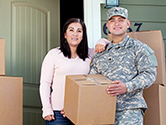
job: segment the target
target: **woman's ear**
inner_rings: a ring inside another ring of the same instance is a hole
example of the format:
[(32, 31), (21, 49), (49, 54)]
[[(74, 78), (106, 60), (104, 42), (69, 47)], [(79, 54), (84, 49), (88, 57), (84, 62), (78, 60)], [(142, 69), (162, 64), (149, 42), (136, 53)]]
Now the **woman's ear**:
[(64, 33), (64, 37), (66, 40), (66, 33)]

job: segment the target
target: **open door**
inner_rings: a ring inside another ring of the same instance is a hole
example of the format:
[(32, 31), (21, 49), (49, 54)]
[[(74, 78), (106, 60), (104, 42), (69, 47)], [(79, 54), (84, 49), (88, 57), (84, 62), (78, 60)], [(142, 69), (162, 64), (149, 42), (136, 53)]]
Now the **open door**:
[(38, 88), (40, 77), (40, 72), (41, 66), (43, 59), (46, 54), (51, 48), (59, 46), (60, 40), (60, 0), (19, 0), (19, 2), (16, 0), (0, 0), (0, 38), (5, 39), (6, 49), (6, 75), (11, 76), (18, 76), (23, 77), (24, 83), (24, 93), (23, 97), (24, 109), (24, 125), (31, 125), (29, 124), (38, 125), (43, 125), (41, 115), (41, 105), (38, 92)]

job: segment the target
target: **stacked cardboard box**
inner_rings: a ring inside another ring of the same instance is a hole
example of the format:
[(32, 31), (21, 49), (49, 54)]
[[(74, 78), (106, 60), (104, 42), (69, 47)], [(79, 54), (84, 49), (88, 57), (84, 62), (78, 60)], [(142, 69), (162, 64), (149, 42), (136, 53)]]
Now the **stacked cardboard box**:
[(161, 85), (155, 84), (148, 88), (149, 89), (144, 90), (144, 97), (147, 103), (148, 107), (148, 109), (145, 114), (144, 119), (144, 125), (166, 125), (166, 87)]
[(98, 74), (99, 75), (70, 75), (66, 77), (66, 81), (65, 98), (64, 108), (65, 114), (73, 123), (78, 125), (95, 124), (114, 124), (115, 119), (116, 101), (116, 96), (110, 96), (110, 94), (107, 94), (106, 88), (110, 85), (111, 85), (111, 81), (107, 78), (103, 76)]
[(5, 75), (5, 40), (4, 39), (0, 39), (0, 75)]
[[(145, 43), (151, 47), (155, 52), (155, 56), (156, 56), (158, 62), (157, 75), (155, 83), (150, 87), (148, 89), (144, 90), (144, 94), (143, 94), (148, 106), (148, 110), (145, 112), (144, 121), (144, 125), (166, 125), (166, 118), (165, 120), (166, 114), (166, 83), (165, 78), (166, 80), (165, 74), (166, 76), (165, 69), (165, 49), (163, 40), (162, 35), (160, 30), (156, 30), (158, 31), (150, 31), (132, 32), (128, 33), (131, 38), (137, 39)], [(108, 36), (109, 41), (110, 40), (112, 39), (110, 33)]]
[(0, 125), (22, 125), (23, 123), (23, 103), (23, 78), (19, 77), (17, 77), (5, 76), (5, 41), (4, 39), (0, 39), (0, 101), (1, 99), (0, 106)]

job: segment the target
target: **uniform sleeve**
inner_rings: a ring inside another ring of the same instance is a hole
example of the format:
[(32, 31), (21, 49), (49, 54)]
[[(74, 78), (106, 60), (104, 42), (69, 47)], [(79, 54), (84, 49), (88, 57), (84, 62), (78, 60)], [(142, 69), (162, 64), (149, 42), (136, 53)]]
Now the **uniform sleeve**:
[(40, 94), (42, 105), (43, 109), (42, 107), (43, 113), (43, 118), (48, 115), (53, 115), (53, 112), (51, 103), (50, 99), (51, 100), (50, 90), (51, 84), (53, 80), (54, 72), (54, 58), (55, 60), (54, 55), (56, 54), (53, 54), (53, 50), (52, 50), (50, 51), (49, 51), (47, 55), (46, 55), (42, 64), (41, 72), (40, 83)]
[(98, 58), (94, 58), (91, 65), (90, 70), (90, 74), (100, 74), (98, 70), (98, 66), (97, 63), (98, 65), (97, 61), (100, 61), (96, 59)]
[(125, 83), (127, 87), (127, 92), (131, 92), (142, 89), (145, 89), (149, 87), (155, 82), (156, 78), (156, 67), (158, 66), (157, 63), (156, 56), (155, 58), (154, 52), (150, 47), (146, 46), (145, 45), (141, 51), (140, 51), (136, 57), (136, 64), (138, 72), (138, 75), (130, 81), (126, 83)]

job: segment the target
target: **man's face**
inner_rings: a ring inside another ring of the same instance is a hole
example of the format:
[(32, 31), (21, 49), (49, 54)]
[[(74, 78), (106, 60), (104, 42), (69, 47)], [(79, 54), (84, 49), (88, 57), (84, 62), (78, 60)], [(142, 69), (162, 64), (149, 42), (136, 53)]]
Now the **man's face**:
[(123, 17), (119, 16), (114, 16), (109, 20), (107, 21), (106, 25), (108, 29), (111, 33), (113, 35), (118, 36), (122, 36), (126, 34), (127, 33), (127, 29), (128, 29), (130, 25), (130, 21), (127, 19)]

